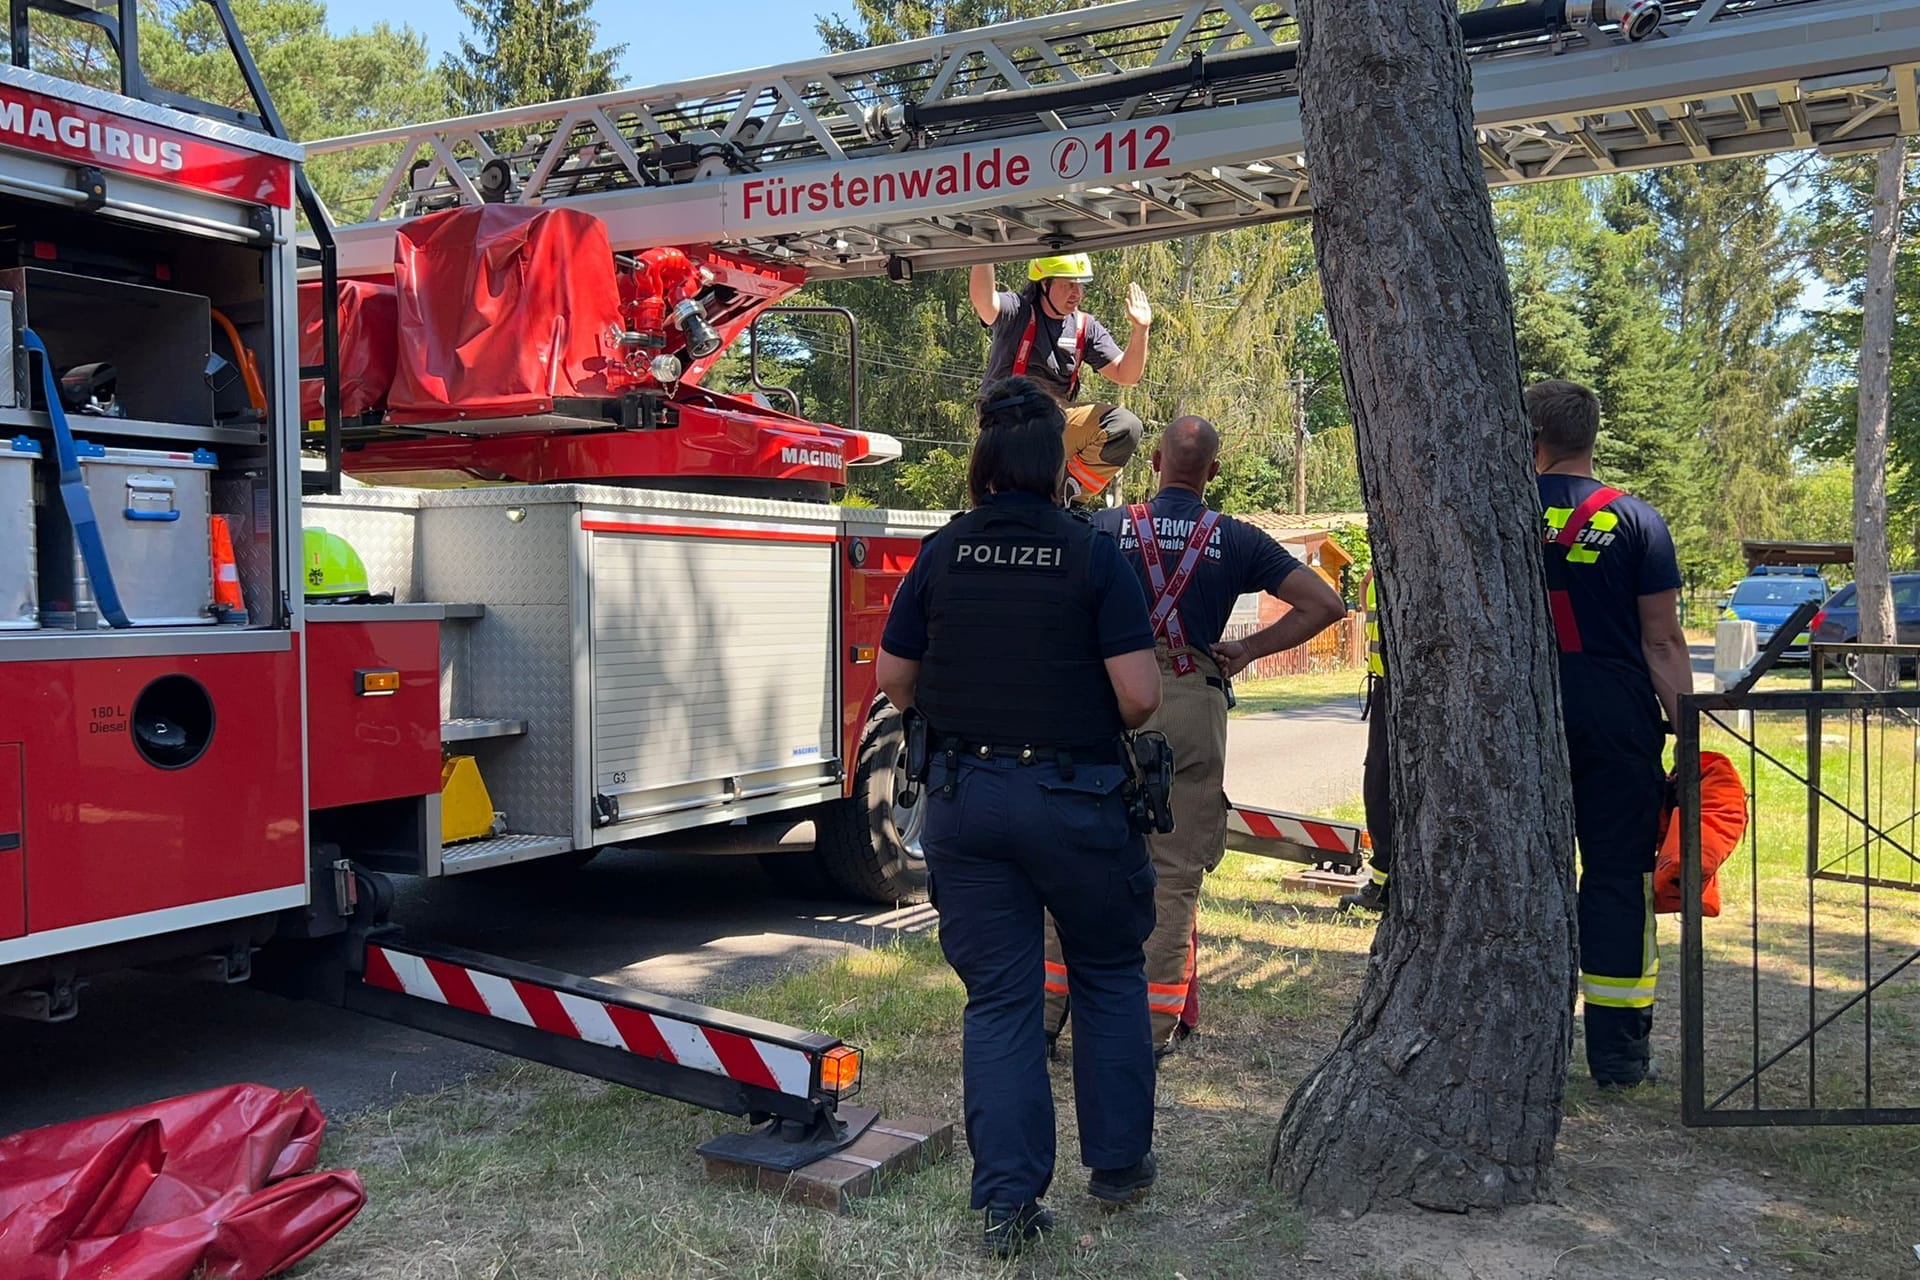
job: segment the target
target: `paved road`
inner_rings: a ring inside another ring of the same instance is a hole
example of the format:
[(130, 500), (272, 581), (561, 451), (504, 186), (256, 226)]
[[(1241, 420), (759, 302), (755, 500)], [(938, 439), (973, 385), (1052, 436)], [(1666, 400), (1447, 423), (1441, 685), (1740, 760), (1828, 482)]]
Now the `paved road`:
[[(491, 1053), (322, 1007), (154, 974), (103, 976), (81, 994), (81, 1016), (66, 1025), (49, 1026), (0, 1020), (0, 1134), (241, 1080), (312, 1087), (329, 1115), (346, 1115), (445, 1086), (503, 1061)], [(930, 907), (876, 912), (783, 895), (748, 857), (696, 857), (613, 851), (577, 872), (535, 888), (478, 874), (403, 888), (394, 915), (416, 939), (462, 946), (685, 998), (756, 982), (933, 924)], [(1338, 802), (1357, 792), (1365, 729), (1351, 703), (1309, 711), (1262, 715), (1232, 722), (1229, 793), (1242, 802), (1304, 810)]]

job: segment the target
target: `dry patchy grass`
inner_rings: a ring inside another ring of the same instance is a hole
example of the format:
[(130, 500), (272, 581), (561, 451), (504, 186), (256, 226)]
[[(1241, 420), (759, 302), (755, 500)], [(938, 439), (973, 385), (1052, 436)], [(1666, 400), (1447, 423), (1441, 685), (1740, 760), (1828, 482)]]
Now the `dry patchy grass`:
[[(1674, 917), (1660, 918), (1665, 968), (1655, 1039), (1667, 1078), (1632, 1095), (1600, 1094), (1585, 1079), (1576, 1042), (1553, 1202), (1487, 1218), (1379, 1214), (1356, 1223), (1304, 1219), (1264, 1183), (1268, 1143), (1288, 1095), (1342, 1031), (1364, 973), (1373, 925), (1337, 916), (1328, 897), (1282, 890), (1283, 865), (1233, 854), (1209, 881), (1202, 909), (1202, 1033), (1163, 1064), (1157, 1126), (1164, 1177), (1149, 1201), (1119, 1216), (1097, 1214), (1082, 1192), (1067, 1067), (1054, 1068), (1061, 1162), (1051, 1196), (1060, 1227), (1044, 1248), (1011, 1265), (980, 1253), (978, 1216), (968, 1212), (965, 1143), (942, 1167), (894, 1182), (843, 1219), (706, 1182), (693, 1148), (738, 1121), (541, 1068), (522, 1067), (335, 1126), (327, 1157), (364, 1175), (372, 1198), (361, 1219), (302, 1270), (301, 1275), (386, 1280), (645, 1277), (1268, 1277), (1339, 1280), (1614, 1280), (1745, 1275), (1877, 1280), (1911, 1277), (1920, 1229), (1920, 1134), (1910, 1130), (1689, 1130), (1678, 1124), (1678, 930)], [(960, 988), (930, 937), (918, 936), (721, 999), (728, 1008), (831, 1032), (868, 1050), (865, 1101), (890, 1113), (960, 1119)], [(1758, 901), (1762, 937), (1805, 916), (1808, 884), (1797, 863), (1806, 825), (1785, 780), (1760, 772), (1759, 874), (1738, 858), (1723, 873), (1729, 913), (1708, 926), (1714, 999), (1737, 1013), (1751, 929), (1738, 904)], [(1883, 1070), (1920, 1078), (1920, 1041), (1910, 1026), (1887, 1028)], [(1806, 984), (1793, 985), (1793, 948), (1781, 943), (1766, 1008), (1792, 1011)], [(1845, 900), (1816, 898), (1820, 927), (1844, 936)], [(1790, 727), (1768, 726), (1766, 744), (1788, 759), (1796, 746)], [(1920, 922), (1920, 898), (1906, 895), (1905, 917), (1885, 917), (1888, 934)], [(1849, 957), (1836, 948), (1823, 980), (1844, 983)], [(1738, 1065), (1724, 1044), (1712, 1060)]]

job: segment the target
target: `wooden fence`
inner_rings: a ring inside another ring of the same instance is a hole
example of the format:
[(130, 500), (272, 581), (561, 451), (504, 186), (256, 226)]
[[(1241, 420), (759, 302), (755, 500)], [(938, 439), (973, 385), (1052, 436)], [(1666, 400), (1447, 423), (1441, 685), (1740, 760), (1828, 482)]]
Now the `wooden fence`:
[[(1316, 636), (1306, 644), (1285, 652), (1260, 659), (1246, 669), (1239, 680), (1264, 679), (1315, 672), (1363, 668), (1366, 660), (1366, 642), (1363, 612), (1350, 611), (1339, 621)], [(1260, 629), (1265, 624), (1247, 623), (1228, 626), (1223, 637), (1226, 641), (1240, 639)]]

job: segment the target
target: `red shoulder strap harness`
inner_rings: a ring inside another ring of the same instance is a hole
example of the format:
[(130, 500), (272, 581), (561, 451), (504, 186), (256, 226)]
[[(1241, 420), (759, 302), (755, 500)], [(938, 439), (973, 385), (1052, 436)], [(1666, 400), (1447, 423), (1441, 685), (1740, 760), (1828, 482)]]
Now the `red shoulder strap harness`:
[[(1077, 310), (1066, 317), (1064, 323), (1070, 321), (1074, 327), (1074, 360), (1068, 383), (1068, 399), (1077, 396), (1088, 326), (1082, 313)], [(1031, 305), (1029, 322), (1018, 346), (1011, 370), (1011, 376), (1025, 376), (1030, 354), (1038, 332), (1039, 302), (1036, 298)]]
[(1166, 635), (1177, 677), (1197, 671), (1197, 665), (1188, 653), (1184, 627), (1176, 607), (1192, 579), (1192, 575), (1219, 519), (1219, 513), (1209, 510), (1198, 520), (1171, 581), (1167, 578), (1148, 504), (1131, 504), (1128, 509), (1155, 596), (1149, 619), (1155, 633)]
[(1579, 538), (1599, 511), (1624, 494), (1621, 490), (1602, 486), (1572, 511), (1566, 523), (1548, 543), (1562, 549), (1559, 555), (1546, 555), (1546, 572), (1550, 610), (1560, 651), (1564, 653), (1582, 652), (1583, 646), (1566, 580), (1566, 553), (1576, 546)]

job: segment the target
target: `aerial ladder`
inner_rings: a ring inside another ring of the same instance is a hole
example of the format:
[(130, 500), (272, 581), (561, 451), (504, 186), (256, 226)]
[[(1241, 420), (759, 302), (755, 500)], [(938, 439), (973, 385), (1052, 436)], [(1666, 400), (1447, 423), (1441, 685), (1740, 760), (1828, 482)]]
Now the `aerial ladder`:
[[(1059, 251), (1107, 249), (1307, 216), (1312, 198), (1300, 117), (1298, 20), (1286, 0), (1125, 0), (1061, 14), (650, 88), (632, 89), (315, 142), (308, 154), (345, 158), (378, 184), (334, 229), (339, 275), (372, 288), (392, 278), (422, 225), (457, 217), (565, 212), (589, 215), (619, 262), (683, 253), (705, 282), (657, 299), (654, 330), (637, 338), (627, 389), (593, 407), (542, 405), (542, 416), (489, 419), (471, 406), (326, 424), (314, 441), (329, 463), (370, 480), (453, 474), (539, 483), (617, 480), (726, 490), (740, 478), (708, 469), (695, 478), (663, 441), (710, 439), (716, 414), (736, 429), (827, 432), (833, 451), (784, 449), (778, 475), (818, 499), (846, 482), (847, 468), (899, 457), (899, 444), (858, 421), (857, 368), (845, 427), (811, 424), (699, 385), (726, 345), (809, 281), (881, 276), (906, 284), (918, 274)], [(1920, 0), (1485, 0), (1458, 20), (1474, 78), (1474, 135), (1489, 184), (1499, 187), (1810, 148), (1829, 155), (1874, 148), (1919, 128)], [(1236, 846), (1345, 874), (1364, 858), (1364, 831), (1241, 806), (1230, 824)], [(851, 721), (871, 694), (870, 671), (847, 669)], [(1409, 193), (1407, 216), (1421, 217), (1419, 193)]]
[[(1061, 14), (650, 88), (632, 89), (308, 143), (309, 155), (340, 157), (377, 177), (377, 190), (336, 213), (337, 271), (346, 278), (391, 279), (401, 230), (435, 213), (488, 206), (590, 213), (618, 256), (685, 248), (711, 280), (690, 301), (726, 316), (720, 327), (637, 349), (632, 382), (643, 400), (688, 401), (726, 342), (807, 281), (882, 275), (905, 283), (917, 273), (1073, 250), (1106, 249), (1306, 216), (1312, 207), (1299, 107), (1298, 24), (1286, 0), (1126, 0)], [(1488, 0), (1459, 18), (1475, 81), (1473, 131), (1490, 185), (1505, 186), (1800, 149), (1867, 151), (1920, 127), (1913, 76), (1920, 61), (1920, 7), (1907, 0)], [(412, 423), (350, 424), (348, 469), (367, 475), (447, 468), (514, 476), (644, 475), (663, 464), (630, 438), (556, 464), (552, 419), (533, 434), (479, 429), (471, 413), (437, 431), (414, 415)], [(849, 465), (890, 461), (899, 446), (855, 423)], [(315, 445), (335, 464), (342, 456), (331, 432), (316, 432)], [(575, 424), (597, 432), (623, 417), (609, 412)], [(651, 427), (660, 417), (629, 408), (623, 422)]]

